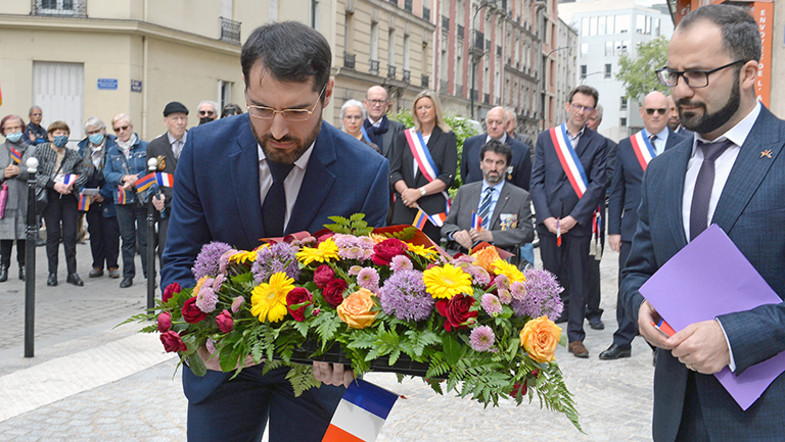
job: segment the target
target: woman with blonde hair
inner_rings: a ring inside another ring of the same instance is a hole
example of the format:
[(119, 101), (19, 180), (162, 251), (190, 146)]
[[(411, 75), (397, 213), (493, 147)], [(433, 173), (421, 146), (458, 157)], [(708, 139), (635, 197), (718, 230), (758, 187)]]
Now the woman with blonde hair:
[[(405, 131), (398, 137), (391, 163), (391, 179), (395, 193), (395, 202), (393, 207), (392, 224), (411, 224), (420, 209), (434, 219), (438, 219), (440, 214), (448, 212), (446, 191), (454, 180), (458, 161), (456, 135), (445, 122), (438, 96), (433, 92), (425, 90), (416, 95), (413, 104), (413, 116), (415, 127)], [(440, 238), (440, 227), (429, 220), (422, 229), (434, 242), (438, 243)]]

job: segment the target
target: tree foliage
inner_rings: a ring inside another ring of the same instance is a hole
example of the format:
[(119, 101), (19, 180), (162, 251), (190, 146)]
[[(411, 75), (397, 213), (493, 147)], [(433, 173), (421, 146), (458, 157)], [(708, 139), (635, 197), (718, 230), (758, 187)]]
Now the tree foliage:
[(643, 97), (651, 91), (658, 90), (667, 93), (668, 88), (659, 83), (656, 76), (655, 69), (662, 67), (667, 63), (667, 54), (668, 40), (663, 37), (659, 37), (651, 41), (638, 43), (635, 56), (623, 55), (619, 58), (619, 71), (616, 77), (623, 82), (625, 89), (625, 94), (628, 99), (641, 101)]

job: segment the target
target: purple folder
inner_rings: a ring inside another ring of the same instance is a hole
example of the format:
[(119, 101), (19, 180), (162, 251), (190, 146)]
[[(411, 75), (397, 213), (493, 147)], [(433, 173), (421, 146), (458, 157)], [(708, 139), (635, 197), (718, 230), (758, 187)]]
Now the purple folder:
[[(724, 314), (748, 310), (764, 304), (780, 304), (782, 300), (765, 281), (718, 225), (712, 225), (661, 267), (639, 290), (665, 320), (678, 332), (692, 323), (713, 319)], [(785, 369), (785, 351), (767, 360), (750, 367), (736, 377), (727, 366), (715, 375), (743, 410), (747, 410)]]

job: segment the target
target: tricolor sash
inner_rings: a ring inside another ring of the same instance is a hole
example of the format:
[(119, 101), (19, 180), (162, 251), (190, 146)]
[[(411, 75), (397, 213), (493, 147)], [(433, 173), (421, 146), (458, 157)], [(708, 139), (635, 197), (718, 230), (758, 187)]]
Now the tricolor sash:
[(558, 127), (554, 127), (549, 130), (551, 138), (553, 144), (562, 167), (568, 179), (579, 199), (583, 196), (588, 186), (588, 179), (584, 169), (571, 143), (567, 134), (566, 123)]
[(649, 162), (656, 156), (656, 151), (649, 138), (649, 135), (645, 128), (637, 133), (630, 137), (631, 144), (637, 158), (641, 166), (643, 171), (645, 171)]
[(366, 128), (365, 129), (364, 125), (361, 125), (361, 131), (364, 138), (367, 142), (372, 143), (372, 142), (369, 136), (368, 135)]
[[(430, 153), (421, 133), (412, 128), (404, 131), (406, 139), (413, 156), (418, 165), (419, 172), (430, 182), (434, 181), (439, 174), (437, 166)], [(446, 212), (450, 210), (451, 201), (446, 191), (441, 191), (446, 201)]]

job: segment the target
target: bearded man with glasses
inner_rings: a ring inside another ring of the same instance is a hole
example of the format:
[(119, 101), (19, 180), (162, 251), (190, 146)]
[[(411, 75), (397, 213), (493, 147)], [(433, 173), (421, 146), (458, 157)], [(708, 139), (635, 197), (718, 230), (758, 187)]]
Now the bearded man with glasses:
[[(190, 130), (176, 170), (170, 227), (163, 257), (161, 289), (176, 281), (185, 288), (196, 285), (190, 268), (204, 243), (220, 240), (238, 249), (252, 250), (261, 244), (260, 238), (277, 237), (300, 231), (316, 232), (329, 222), (329, 215), (349, 216), (360, 211), (370, 226), (383, 226), (388, 211), (389, 162), (358, 140), (322, 120), (323, 112), (333, 96), (334, 82), (330, 77), (331, 51), (327, 40), (315, 30), (297, 22), (279, 22), (256, 28), (242, 47), (241, 62), (248, 113), (220, 120)], [(264, 375), (261, 364), (245, 368), (232, 380), (233, 372), (222, 373), (218, 361), (203, 348), (199, 350), (209, 371), (204, 377), (195, 376), (187, 366), (183, 368), (183, 387), (188, 400), (188, 440), (260, 440), (270, 419), (270, 440), (321, 440), (336, 407), (354, 374), (339, 365), (314, 363), (314, 377), (327, 384), (296, 397), (285, 377), (288, 368), (273, 369)]]

